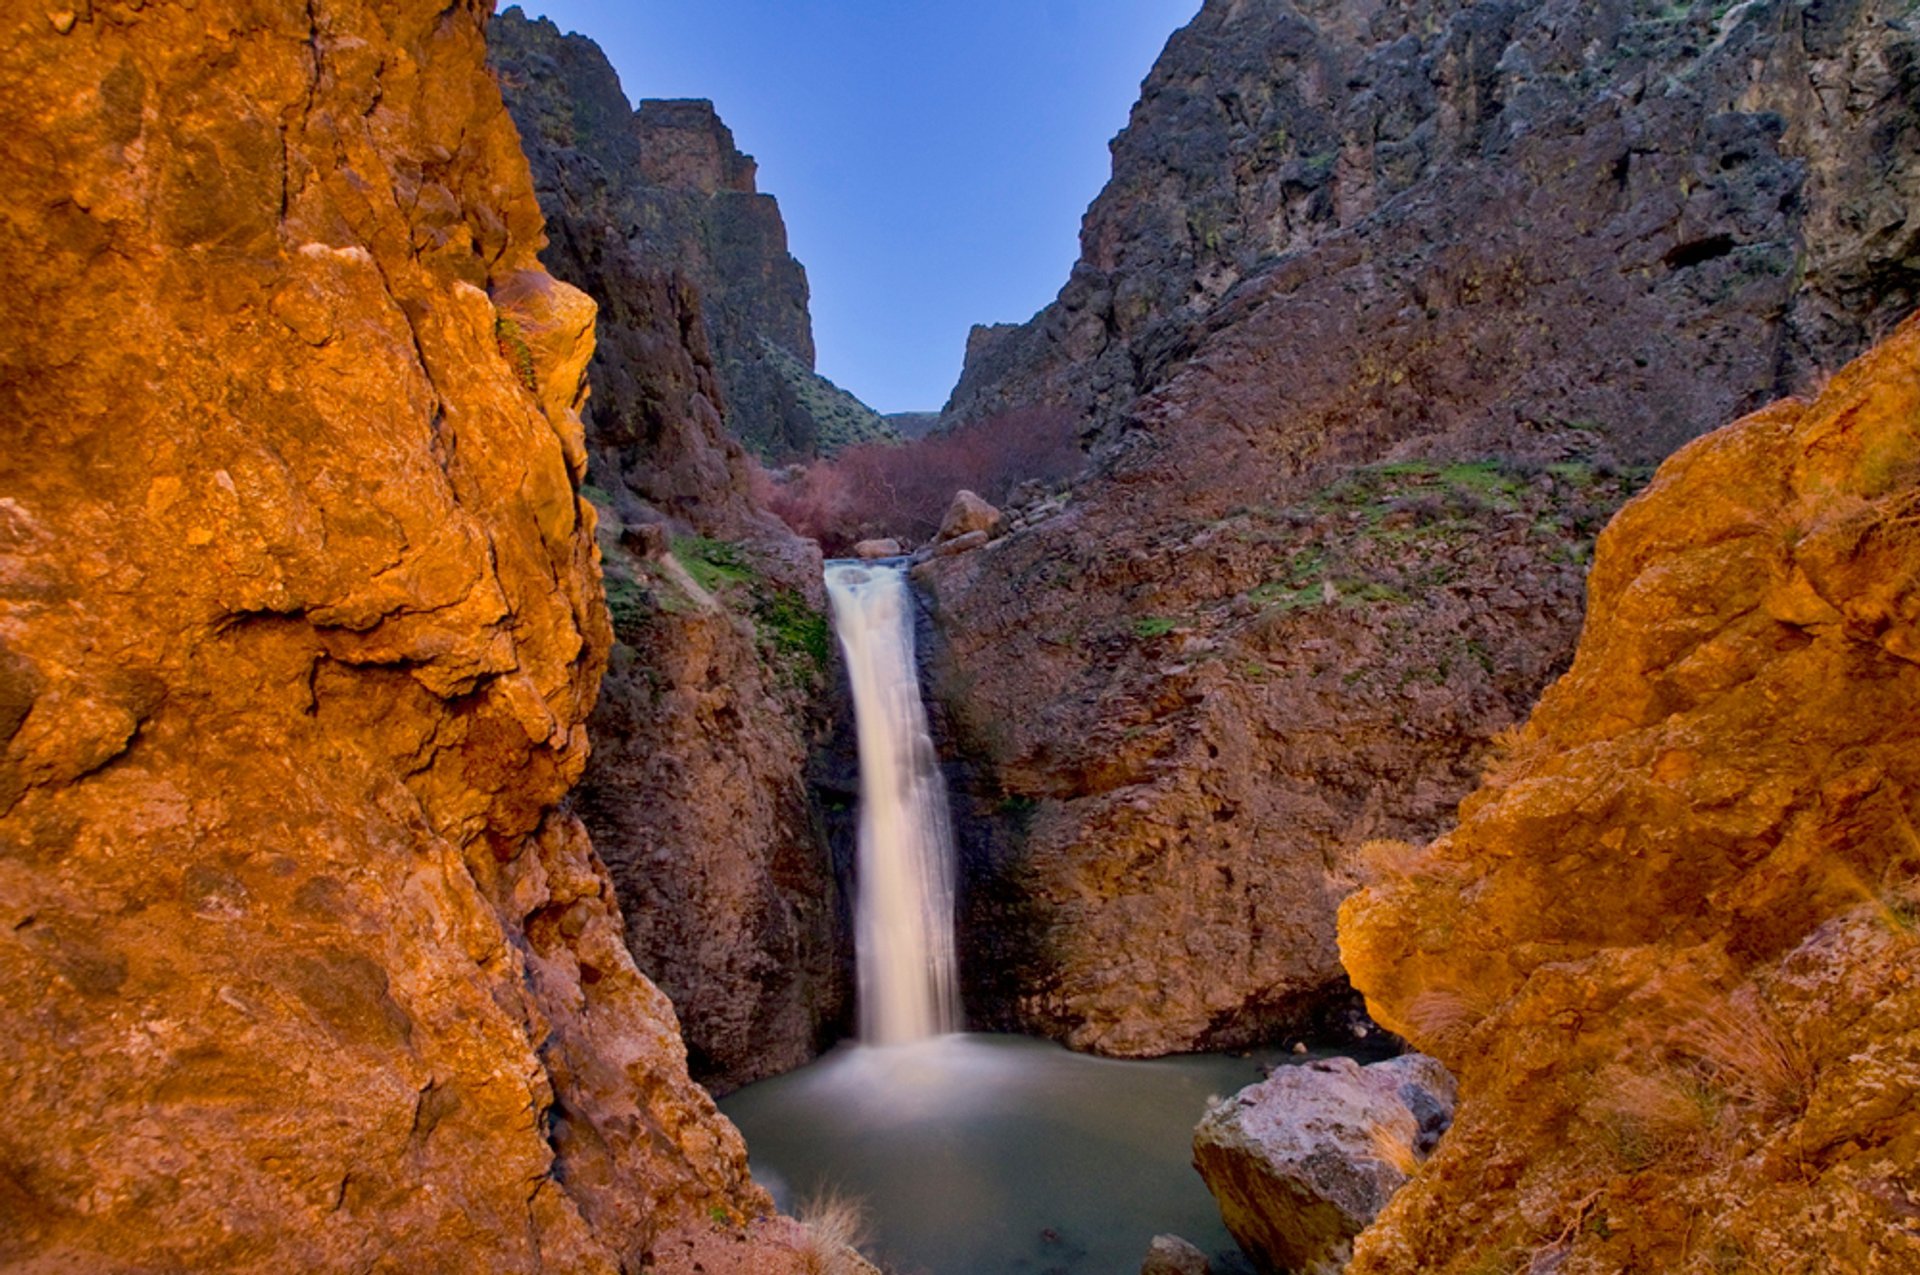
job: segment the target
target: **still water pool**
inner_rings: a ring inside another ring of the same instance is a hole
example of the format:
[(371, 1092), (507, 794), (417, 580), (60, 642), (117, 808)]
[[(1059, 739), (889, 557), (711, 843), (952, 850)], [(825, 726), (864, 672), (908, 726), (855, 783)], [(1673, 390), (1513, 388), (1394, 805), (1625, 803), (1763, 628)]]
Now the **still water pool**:
[(746, 1136), (756, 1174), (788, 1211), (825, 1189), (864, 1201), (873, 1239), (866, 1251), (898, 1275), (1134, 1275), (1154, 1234), (1177, 1233), (1207, 1252), (1218, 1275), (1251, 1271), (1220, 1221), (1214, 1202), (1190, 1164), (1191, 1133), (1211, 1095), (1225, 1095), (1262, 1078), (1260, 1056), (1197, 1055), (1148, 1061), (1118, 1061), (1075, 1054), (1049, 1042), (1016, 1036), (955, 1034), (895, 1047), (843, 1045), (806, 1068), (735, 1092), (719, 1104)]

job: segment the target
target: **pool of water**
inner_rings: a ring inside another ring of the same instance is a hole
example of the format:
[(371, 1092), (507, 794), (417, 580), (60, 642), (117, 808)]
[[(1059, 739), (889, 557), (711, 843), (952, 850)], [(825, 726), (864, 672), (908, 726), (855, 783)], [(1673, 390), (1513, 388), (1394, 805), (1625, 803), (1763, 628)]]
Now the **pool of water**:
[(1154, 1234), (1179, 1234), (1209, 1254), (1216, 1275), (1250, 1272), (1190, 1161), (1192, 1131), (1209, 1099), (1262, 1079), (1262, 1063), (1298, 1062), (1317, 1055), (1198, 1055), (1147, 1061), (1121, 1061), (1078, 1055), (1050, 1042), (1015, 1036), (956, 1034), (902, 1046), (843, 1045), (804, 1069), (739, 1090), (719, 1104), (746, 1136), (755, 1173), (787, 1211), (826, 1190), (863, 1201), (872, 1237), (866, 1251), (897, 1275), (1134, 1275)]

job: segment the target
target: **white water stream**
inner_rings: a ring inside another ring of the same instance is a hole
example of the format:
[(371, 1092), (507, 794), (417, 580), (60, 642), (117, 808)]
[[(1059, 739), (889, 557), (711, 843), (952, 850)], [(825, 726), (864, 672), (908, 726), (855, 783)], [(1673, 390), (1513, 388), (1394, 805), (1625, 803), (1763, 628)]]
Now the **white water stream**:
[(947, 795), (927, 726), (915, 663), (912, 601), (903, 568), (895, 565), (833, 562), (824, 572), (835, 628), (849, 668), (858, 737), (860, 784), (855, 897), (855, 926), (859, 1037), (865, 1044), (905, 1044), (960, 1030), (961, 1018), (952, 918), (954, 909), (954, 845)]

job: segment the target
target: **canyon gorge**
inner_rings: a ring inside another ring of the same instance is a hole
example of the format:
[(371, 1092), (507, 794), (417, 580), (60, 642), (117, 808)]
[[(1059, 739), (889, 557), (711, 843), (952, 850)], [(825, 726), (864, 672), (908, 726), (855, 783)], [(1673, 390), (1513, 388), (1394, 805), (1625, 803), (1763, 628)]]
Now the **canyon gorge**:
[[(1289, 1046), (1423, 1051), (1459, 1081), (1453, 1128), (1393, 1173), (1378, 1220), (1351, 1238), (1354, 1272), (1888, 1272), (1920, 1269), (1920, 752), (1920, 90), (1920, 11), (1904, 0), (1204, 0), (1147, 75), (1059, 297), (1025, 323), (979, 325), (937, 428), (1069, 419), (1084, 467), (902, 551), (933, 741), (952, 796), (959, 982), (966, 1023), (1121, 1059)], [(491, 3), (92, 0), (0, 18), (1, 277), (12, 300), (0, 382), (15, 441), (0, 457), (0, 1062), (16, 1114), (0, 1134), (0, 1270), (872, 1272), (837, 1229), (780, 1214), (715, 1097), (803, 1066), (855, 1032), (858, 744), (817, 545), (768, 510), (798, 466), (897, 439), (894, 425), (817, 372), (807, 282), (775, 203), (710, 101), (647, 99), (585, 34)]]

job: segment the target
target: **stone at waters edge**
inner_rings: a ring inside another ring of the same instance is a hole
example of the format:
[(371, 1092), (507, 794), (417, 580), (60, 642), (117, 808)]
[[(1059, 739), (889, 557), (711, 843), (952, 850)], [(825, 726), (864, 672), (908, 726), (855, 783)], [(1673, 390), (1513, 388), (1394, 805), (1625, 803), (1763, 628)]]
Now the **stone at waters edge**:
[(1353, 1238), (1374, 1218), (1451, 1123), (1455, 1097), (1454, 1079), (1436, 1059), (1415, 1053), (1363, 1067), (1350, 1058), (1333, 1058), (1277, 1070), (1270, 1078), (1210, 1107), (1195, 1131), (1194, 1164), (1218, 1202), (1227, 1229), (1262, 1272), (1336, 1270), (1349, 1258)]
[(900, 556), (904, 551), (898, 539), (888, 538), (862, 540), (855, 544), (853, 551), (855, 557), (866, 560), (894, 557)]
[(1188, 1241), (1174, 1235), (1156, 1235), (1150, 1243), (1146, 1257), (1140, 1269), (1140, 1275), (1211, 1275), (1211, 1266), (1204, 1253)]

